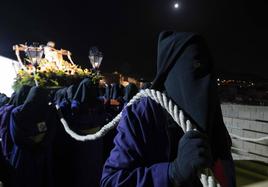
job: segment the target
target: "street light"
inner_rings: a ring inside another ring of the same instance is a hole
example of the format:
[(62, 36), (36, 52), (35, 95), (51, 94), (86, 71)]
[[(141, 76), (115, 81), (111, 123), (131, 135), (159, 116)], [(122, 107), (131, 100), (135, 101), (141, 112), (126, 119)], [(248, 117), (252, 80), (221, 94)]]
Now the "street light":
[(37, 82), (36, 78), (35, 74), (36, 75), (37, 68), (42, 58), (44, 51), (42, 46), (38, 46), (38, 43), (33, 43), (33, 45), (32, 45), (28, 47), (27, 47), (25, 51), (28, 58), (29, 58), (30, 62), (33, 66), (34, 70), (33, 72), (34, 76), (34, 80), (37, 87), (38, 86), (38, 82)]
[(89, 57), (91, 64), (93, 68), (93, 70), (98, 70), (101, 64), (103, 57), (102, 51), (101, 53), (97, 47), (91, 47), (89, 51)]

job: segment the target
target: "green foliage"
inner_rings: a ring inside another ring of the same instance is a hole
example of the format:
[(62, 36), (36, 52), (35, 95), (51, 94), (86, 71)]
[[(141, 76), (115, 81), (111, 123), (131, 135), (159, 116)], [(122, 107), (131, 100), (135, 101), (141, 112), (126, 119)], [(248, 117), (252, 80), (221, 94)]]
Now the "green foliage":
[(97, 84), (102, 77), (100, 74), (87, 69), (83, 69), (75, 65), (73, 65), (63, 60), (62, 67), (58, 67), (53, 63), (49, 62), (44, 59), (43, 58), (40, 64), (37, 68), (36, 70), (31, 65), (27, 66), (27, 70), (22, 69), (18, 71), (17, 76), (13, 85), (13, 89), (16, 90), (20, 89), (23, 85), (27, 85), (34, 86), (35, 84), (34, 78), (35, 79), (36, 79), (39, 85), (39, 86), (52, 88), (53, 87), (59, 87), (68, 86), (72, 84), (78, 83), (85, 78), (91, 78), (94, 83)]

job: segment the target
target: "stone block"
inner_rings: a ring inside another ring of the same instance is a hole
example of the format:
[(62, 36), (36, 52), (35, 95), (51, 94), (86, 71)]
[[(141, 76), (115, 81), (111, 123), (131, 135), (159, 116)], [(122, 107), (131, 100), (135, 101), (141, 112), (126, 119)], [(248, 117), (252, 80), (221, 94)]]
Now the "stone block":
[(243, 131), (243, 135), (241, 136), (248, 138), (256, 138), (256, 133), (255, 132), (247, 131)]
[(257, 132), (262, 132), (263, 128), (262, 124), (260, 122), (252, 121), (251, 121), (249, 125), (250, 130), (259, 131)]
[(240, 110), (239, 113), (238, 117), (241, 118), (251, 119), (250, 118), (250, 111), (248, 111), (244, 109), (245, 110)]

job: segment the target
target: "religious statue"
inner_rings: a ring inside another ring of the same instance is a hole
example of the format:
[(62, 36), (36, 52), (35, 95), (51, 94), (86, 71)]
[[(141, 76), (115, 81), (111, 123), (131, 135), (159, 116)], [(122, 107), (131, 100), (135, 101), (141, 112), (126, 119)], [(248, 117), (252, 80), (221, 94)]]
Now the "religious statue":
[[(58, 50), (55, 47), (55, 42), (51, 41), (49, 41), (46, 46), (40, 45), (39, 48), (44, 51), (45, 58), (48, 62), (55, 63), (58, 69), (62, 69), (63, 59), (64, 54), (68, 58), (72, 65), (74, 65), (74, 63), (71, 58), (71, 52), (67, 50), (62, 49)], [(25, 52), (32, 48), (34, 46), (30, 46), (22, 44), (18, 44), (13, 46), (13, 50), (14, 50), (18, 60), (22, 69), (26, 69), (24, 64), (23, 63), (22, 59), (21, 61), (20, 53), (21, 51)]]
[[(36, 85), (43, 87), (52, 88), (66, 86), (76, 83), (86, 78), (91, 78), (93, 82), (98, 82), (101, 77), (99, 73), (97, 74), (90, 70), (82, 68), (72, 62), (70, 51), (65, 50), (61, 49), (59, 50), (55, 48), (55, 42), (50, 41), (45, 45), (39, 45), (38, 43), (34, 43), (30, 46), (21, 44), (13, 46), (13, 50), (15, 51), (17, 58), (19, 62), (19, 66), (16, 70), (17, 75), (14, 82), (13, 87), (14, 90), (19, 90), (23, 85), (27, 85), (31, 86)], [(22, 57), (20, 56), (20, 52), (23, 52), (26, 58), (25, 59), (26, 62), (22, 61)], [(63, 59), (66, 55), (69, 60)]]
[(26, 68), (23, 63), (20, 57), (20, 51), (24, 51), (25, 52), (28, 48), (28, 46), (23, 44), (17, 44), (19, 45), (15, 45), (14, 44), (13, 49), (15, 52), (17, 59), (19, 63), (20, 68), (26, 70)]
[(61, 69), (62, 69), (63, 55), (66, 55), (71, 63), (74, 65), (74, 64), (71, 58), (71, 52), (67, 50), (61, 49), (59, 50), (55, 49), (55, 43), (53, 41), (49, 41), (45, 47), (44, 48), (45, 59), (50, 62), (55, 62), (58, 68)]

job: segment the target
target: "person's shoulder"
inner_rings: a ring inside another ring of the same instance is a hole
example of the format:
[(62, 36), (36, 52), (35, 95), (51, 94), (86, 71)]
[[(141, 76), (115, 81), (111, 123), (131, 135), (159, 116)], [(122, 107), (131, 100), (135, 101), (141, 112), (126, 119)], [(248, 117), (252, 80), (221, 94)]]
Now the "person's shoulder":
[(122, 113), (123, 118), (125, 116), (134, 115), (140, 118), (146, 117), (147, 119), (150, 115), (150, 118), (155, 117), (158, 115), (162, 115), (160, 114), (163, 113), (163, 110), (160, 104), (159, 104), (155, 101), (149, 97), (143, 97), (133, 103), (132, 105), (128, 106), (126, 106)]
[(149, 97), (143, 97), (141, 98), (133, 103), (133, 104), (130, 105), (125, 107), (126, 110), (137, 111), (144, 112), (144, 111), (149, 109), (150, 108), (154, 108), (158, 107), (159, 104), (154, 101), (154, 100)]
[(148, 132), (152, 130), (160, 129), (162, 130), (166, 128), (165, 125), (166, 127), (167, 120), (165, 112), (161, 105), (152, 99), (148, 97), (143, 97), (145, 98), (140, 98), (139, 100), (134, 102), (132, 105), (128, 106), (123, 110), (121, 119), (119, 123), (118, 127), (122, 132), (122, 129), (127, 129), (133, 131), (140, 130), (141, 128), (144, 132)]
[(4, 114), (3, 113), (11, 112), (15, 107), (14, 105), (5, 104), (5, 106), (4, 104), (1, 108), (0, 106), (0, 116)]

